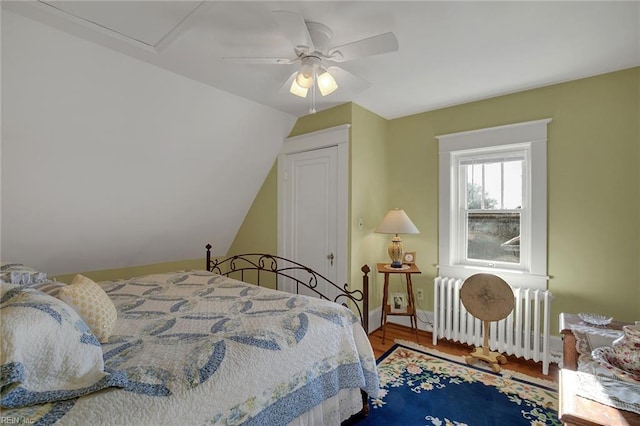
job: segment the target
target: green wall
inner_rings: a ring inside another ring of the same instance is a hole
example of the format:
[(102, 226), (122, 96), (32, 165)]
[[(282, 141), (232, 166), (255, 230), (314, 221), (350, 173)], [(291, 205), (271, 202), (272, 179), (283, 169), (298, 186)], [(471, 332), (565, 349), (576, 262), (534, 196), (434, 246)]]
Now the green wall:
[[(435, 135), (451, 133), (550, 117), (548, 152), (548, 257), (549, 288), (554, 295), (552, 333), (557, 334), (557, 315), (563, 311), (573, 312), (594, 311), (628, 321), (640, 320), (640, 123), (640, 67), (386, 121), (356, 104), (348, 104), (299, 119), (291, 135), (296, 135), (351, 122), (351, 196), (351, 281), (359, 280), (359, 263), (368, 263), (372, 268), (376, 261), (386, 261), (386, 236), (374, 234), (373, 230), (386, 211), (394, 207), (404, 208), (421, 232), (419, 235), (403, 235), (404, 249), (417, 252), (417, 263), (423, 274), (414, 278), (414, 288), (424, 290), (426, 300), (417, 302), (422, 309), (433, 310), (432, 283), (437, 273), (438, 181), (438, 147)], [(273, 208), (277, 194), (270, 185), (262, 206), (255, 202), (252, 209)], [(379, 285), (373, 272), (373, 307), (379, 304)], [(234, 246), (249, 241), (250, 235), (239, 235)], [(359, 230), (357, 221), (361, 216), (364, 220), (363, 230)], [(252, 220), (246, 220), (243, 228), (253, 226)], [(248, 245), (260, 243), (254, 238)]]
[[(204, 256), (206, 252), (205, 246), (202, 247), (203, 257), (200, 259), (195, 259), (180, 261), (168, 262), (124, 268), (113, 269), (81, 272), (79, 272), (94, 281), (107, 281), (131, 278), (151, 274), (193, 269), (200, 270), (204, 270), (206, 261)], [(62, 283), (70, 283), (76, 273), (51, 277)]]
[[(360, 265), (367, 262), (373, 270), (376, 262), (386, 260), (387, 235), (374, 234), (373, 230), (389, 208), (398, 207), (405, 210), (422, 233), (403, 236), (404, 249), (417, 252), (417, 264), (424, 274), (414, 277), (414, 287), (425, 291), (425, 300), (417, 302), (422, 309), (433, 310), (432, 281), (437, 272), (438, 156), (437, 135), (545, 118), (553, 118), (549, 126), (548, 162), (548, 260), (549, 288), (554, 295), (552, 332), (557, 335), (557, 317), (560, 312), (597, 312), (628, 321), (640, 320), (640, 67), (391, 120), (386, 120), (357, 105), (349, 103), (298, 119), (290, 137), (347, 123), (351, 124), (350, 133), (350, 278), (354, 287), (360, 287)], [(231, 246), (230, 254), (252, 251), (277, 252), (277, 172), (274, 164)], [(105, 280), (179, 269), (202, 268), (203, 259), (87, 273), (92, 279)], [(372, 272), (372, 308), (380, 304), (380, 292), (377, 274)], [(358, 218), (363, 218), (363, 230), (358, 227)]]
[[(557, 317), (560, 312), (597, 312), (628, 321), (640, 319), (640, 240), (639, 236), (640, 208), (640, 162), (639, 101), (640, 67), (617, 72), (392, 120), (389, 124), (389, 146), (395, 154), (389, 156), (390, 182), (403, 182), (403, 185), (390, 185), (389, 198), (392, 204), (401, 204), (422, 232), (414, 241), (419, 265), (426, 274), (416, 287), (424, 287), (426, 295), (432, 295), (431, 280), (436, 272), (431, 263), (437, 263), (438, 144), (434, 136), (444, 134), (550, 117), (548, 151), (548, 260), (549, 288), (554, 295), (552, 331), (557, 334)], [(429, 298), (427, 308), (434, 306)], [(410, 245), (408, 236), (404, 245)]]
[[(386, 184), (387, 178), (385, 154), (387, 135), (387, 120), (355, 104), (348, 103), (298, 119), (289, 136), (295, 136), (345, 124), (351, 124), (349, 151), (349, 236), (348, 240), (350, 257), (348, 261), (348, 278), (352, 289), (360, 289), (362, 281), (361, 267), (366, 263), (375, 270), (375, 262), (379, 260), (386, 249), (386, 242), (378, 235), (373, 233), (373, 229), (388, 210), (386, 199)], [(275, 163), (243, 223), (230, 249), (229, 254), (236, 254), (251, 251), (277, 252), (277, 163)], [(380, 303), (375, 282), (376, 274), (371, 272), (372, 304)], [(359, 219), (362, 219), (363, 227), (359, 228)]]
[[(277, 160), (273, 165), (271, 170), (254, 201), (228, 252), (229, 255), (251, 252), (277, 253)], [(314, 131), (351, 123), (351, 104), (345, 104), (340, 106), (311, 115), (299, 118), (290, 133), (289, 138)]]
[(288, 136), (291, 137), (309, 133), (319, 130), (330, 128), (345, 124), (351, 124), (352, 118), (352, 103), (348, 103), (319, 112), (314, 114), (310, 114), (299, 118)]
[(246, 253), (264, 253), (277, 254), (277, 161), (272, 167), (262, 186), (252, 204), (229, 250), (228, 255)]
[[(387, 203), (387, 187), (388, 175), (386, 154), (387, 128), (387, 120), (355, 104), (352, 104), (352, 119), (350, 153), (350, 173), (351, 177), (350, 194), (350, 221), (351, 225), (350, 252), (350, 282), (353, 288), (361, 288), (362, 274), (361, 267), (366, 264), (370, 267), (370, 309), (380, 305), (382, 284), (378, 282), (379, 276), (375, 271), (376, 263), (386, 259), (387, 235), (376, 234), (373, 232), (390, 207)], [(362, 218), (362, 230), (358, 224)]]

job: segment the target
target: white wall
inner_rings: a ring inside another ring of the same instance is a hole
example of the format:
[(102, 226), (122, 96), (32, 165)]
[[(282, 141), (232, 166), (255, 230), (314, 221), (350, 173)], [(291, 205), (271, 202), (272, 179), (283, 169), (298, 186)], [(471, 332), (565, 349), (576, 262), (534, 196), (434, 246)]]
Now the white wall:
[(203, 257), (206, 242), (214, 242), (216, 254), (225, 254), (296, 118), (163, 70), (99, 46), (4, 10), (2, 14), (2, 35), (1, 260), (25, 263), (51, 274), (114, 268)]

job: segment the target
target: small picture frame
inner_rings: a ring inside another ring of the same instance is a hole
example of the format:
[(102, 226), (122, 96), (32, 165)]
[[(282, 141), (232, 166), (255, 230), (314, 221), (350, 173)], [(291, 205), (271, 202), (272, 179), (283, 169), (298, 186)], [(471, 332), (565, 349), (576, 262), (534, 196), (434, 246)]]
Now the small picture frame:
[(411, 264), (415, 264), (416, 258), (416, 252), (405, 252), (403, 255), (403, 263), (411, 265)]
[(390, 308), (391, 313), (403, 313), (407, 312), (407, 297), (406, 293), (392, 293), (390, 303)]

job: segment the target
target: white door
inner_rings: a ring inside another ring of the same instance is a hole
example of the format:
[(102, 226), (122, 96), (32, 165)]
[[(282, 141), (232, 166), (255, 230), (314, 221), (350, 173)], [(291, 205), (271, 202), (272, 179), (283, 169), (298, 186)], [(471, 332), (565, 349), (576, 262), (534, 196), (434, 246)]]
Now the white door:
[[(283, 257), (293, 260), (311, 268), (340, 286), (346, 282), (347, 208), (347, 184), (346, 157), (348, 153), (346, 144), (342, 145), (333, 141), (334, 145), (323, 146), (313, 149), (282, 154), (279, 159), (279, 212), (279, 254)], [(333, 300), (337, 294), (337, 290), (328, 285), (318, 290)], [(299, 291), (302, 294), (316, 295), (307, 289)], [(326, 145), (331, 139), (325, 140), (327, 135), (323, 133)], [(282, 288), (291, 291), (296, 290), (291, 288)]]
[(336, 173), (337, 147), (330, 147), (317, 150), (287, 155), (286, 166), (285, 185), (288, 190), (285, 207), (289, 214), (287, 238), (290, 245), (290, 258), (311, 268), (334, 282), (337, 280), (335, 263), (337, 224), (337, 178)]

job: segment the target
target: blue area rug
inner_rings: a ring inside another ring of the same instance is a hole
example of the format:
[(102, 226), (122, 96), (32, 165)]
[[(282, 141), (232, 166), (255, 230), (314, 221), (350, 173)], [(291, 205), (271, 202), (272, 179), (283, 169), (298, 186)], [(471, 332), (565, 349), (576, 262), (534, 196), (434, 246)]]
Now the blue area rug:
[(419, 346), (411, 347), (397, 344), (378, 360), (378, 370), (380, 377), (380, 394), (378, 399), (370, 399), (371, 410), (369, 416), (358, 422), (356, 426), (377, 425), (429, 425), (470, 425), (501, 425), (510, 426), (519, 425), (536, 426), (561, 424), (557, 417), (557, 392), (553, 383), (549, 381), (539, 381), (534, 378), (505, 370), (498, 374), (482, 367), (482, 363), (472, 366), (465, 364), (462, 358), (448, 355)]

